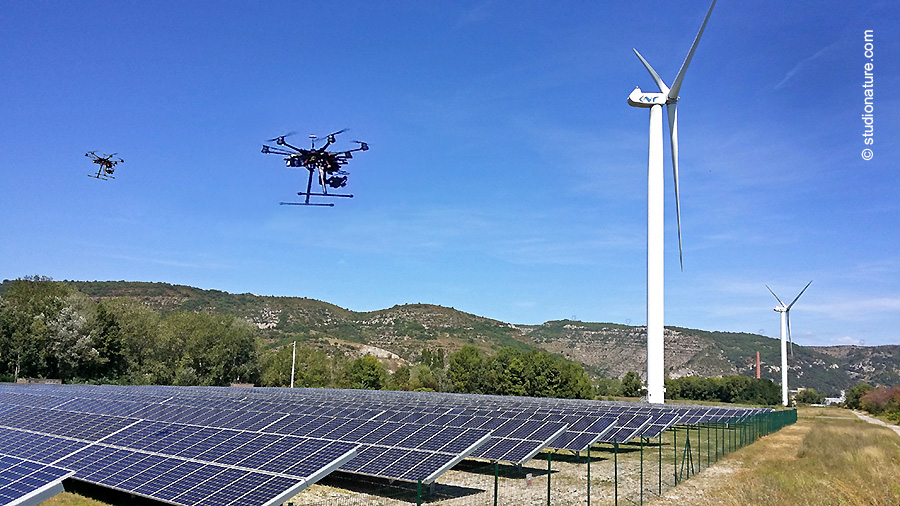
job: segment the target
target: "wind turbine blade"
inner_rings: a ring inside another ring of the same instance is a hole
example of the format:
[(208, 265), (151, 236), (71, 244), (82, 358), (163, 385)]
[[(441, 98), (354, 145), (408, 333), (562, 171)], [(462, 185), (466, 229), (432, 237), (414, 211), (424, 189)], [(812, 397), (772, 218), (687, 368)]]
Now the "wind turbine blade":
[(683, 257), (681, 227), (680, 212), (679, 176), (678, 167), (678, 147), (677, 124), (677, 104), (673, 103), (666, 106), (669, 122), (670, 141), (673, 169), (676, 208), (679, 254), (680, 265), (683, 273)]
[(787, 310), (789, 310), (805, 291), (812, 282), (813, 281), (810, 281), (791, 303), (787, 306)]
[(793, 357), (793, 344), (791, 335), (791, 331), (789, 311), (786, 311), (787, 333), (787, 338), (790, 344), (790, 355), (792, 359)]
[(658, 74), (641, 54), (637, 50), (633, 48), (633, 50), (648, 71), (660, 90), (660, 92), (665, 94), (669, 93), (669, 89)]
[(782, 306), (783, 307), (785, 307), (784, 303), (781, 300), (772, 290), (768, 285), (765, 285), (766, 287), (770, 292)]
[(667, 96), (669, 100), (677, 101), (679, 91), (687, 69), (689, 65), (710, 17), (714, 6), (717, 0), (713, 0), (708, 12), (694, 41), (689, 52), (684, 61), (675, 79), (671, 88), (668, 92)]

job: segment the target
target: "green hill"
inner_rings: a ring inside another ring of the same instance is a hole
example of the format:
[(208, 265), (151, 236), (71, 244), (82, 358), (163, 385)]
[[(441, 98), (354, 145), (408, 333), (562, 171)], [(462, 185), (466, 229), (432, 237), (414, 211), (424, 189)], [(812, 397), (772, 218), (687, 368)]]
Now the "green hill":
[[(515, 325), (432, 304), (406, 304), (371, 312), (357, 312), (315, 299), (237, 294), (164, 283), (111, 281), (67, 281), (82, 293), (96, 300), (114, 297), (130, 297), (161, 313), (185, 311), (230, 315), (252, 322), (271, 346), (281, 346), (295, 340), (318, 348), (341, 351), (346, 355), (371, 353), (384, 359), (415, 362), (425, 348), (443, 348), (449, 355), (468, 343), (491, 353), (505, 346), (521, 350), (542, 349), (583, 365), (591, 374), (621, 379), (628, 371), (643, 372), (646, 368), (646, 332), (644, 327), (607, 323), (593, 323), (565, 320), (547, 322), (541, 325)], [(761, 377), (780, 382), (780, 344), (778, 340), (755, 334), (720, 332), (667, 326), (665, 359), (668, 377), (699, 376), (755, 375), (755, 353), (761, 353)], [(900, 385), (900, 346), (863, 347), (859, 346), (809, 347), (795, 345), (789, 362), (791, 387), (808, 387), (831, 396), (862, 381), (877, 384)], [(0, 296), (8, 289), (9, 281), (0, 285)]]

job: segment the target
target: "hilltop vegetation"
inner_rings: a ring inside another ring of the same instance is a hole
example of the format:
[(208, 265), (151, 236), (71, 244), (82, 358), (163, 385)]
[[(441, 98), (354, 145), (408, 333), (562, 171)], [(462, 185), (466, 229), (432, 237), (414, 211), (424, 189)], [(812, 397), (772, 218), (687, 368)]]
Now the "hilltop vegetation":
[[(384, 334), (422, 336), (462, 336), (468, 340), (482, 332), (491, 335), (496, 328), (481, 318), (470, 327), (452, 327), (459, 315), (452, 311), (431, 312), (428, 325), (404, 319), (400, 310), (356, 314), (314, 300), (300, 309), (308, 309), (303, 325), (297, 315), (303, 311), (280, 312), (279, 321), (286, 316), (287, 329), (265, 323), (255, 325), (233, 311), (254, 311), (249, 296), (228, 297), (224, 292), (208, 292), (197, 298), (185, 297), (185, 288), (151, 285), (143, 292), (141, 286), (114, 284), (116, 297), (97, 297), (96, 284), (84, 287), (93, 299), (77, 288), (78, 284), (55, 282), (47, 278), (33, 277), (5, 283), (0, 302), (0, 376), (7, 380), (28, 377), (56, 378), (68, 382), (88, 382), (179, 385), (227, 385), (231, 383), (252, 383), (267, 386), (288, 386), (294, 349), (267, 342), (261, 335), (282, 333), (305, 335), (311, 343), (317, 335), (328, 336), (322, 349), (300, 345), (295, 378), (296, 386), (453, 391), (464, 393), (593, 398), (593, 386), (580, 366), (533, 348), (501, 346), (496, 353), (485, 353), (470, 343), (448, 357), (442, 348), (422, 348), (410, 366), (397, 357), (398, 366), (392, 372), (371, 353), (354, 358), (331, 343), (342, 339), (364, 341), (373, 328), (387, 328)], [(311, 326), (309, 313), (327, 317), (325, 326)], [(158, 300), (161, 310), (153, 309), (147, 300)], [(362, 318), (362, 324), (346, 319), (352, 315)], [(480, 379), (477, 386), (469, 380), (474, 374)], [(446, 331), (428, 330), (443, 325)], [(383, 349), (367, 348), (383, 355)]]
[[(424, 355), (441, 350), (446, 369), (451, 365), (450, 356), (468, 346), (487, 357), (509, 356), (513, 350), (523, 356), (543, 351), (562, 363), (575, 363), (594, 378), (604, 396), (614, 393), (628, 372), (646, 370), (645, 329), (639, 326), (559, 320), (537, 325), (515, 325), (432, 304), (406, 304), (369, 312), (357, 312), (315, 299), (238, 294), (163, 283), (111, 281), (107, 282), (56, 282), (34, 277), (29, 283), (49, 283), (46, 296), (60, 299), (43, 308), (28, 309), (44, 316), (28, 323), (30, 335), (42, 344), (15, 352), (34, 359), (39, 368), (19, 375), (53, 375), (72, 365), (53, 365), (53, 349), (58, 355), (61, 343), (50, 346), (40, 326), (55, 325), (53, 332), (77, 333), (78, 325), (94, 326), (110, 316), (135, 319), (119, 330), (123, 336), (146, 334), (153, 328), (163, 345), (142, 343), (134, 336), (122, 341), (129, 375), (119, 382), (172, 382), (181, 370), (185, 375), (181, 381), (188, 381), (196, 373), (198, 382), (246, 381), (261, 384), (284, 384), (284, 350), (295, 340), (314, 368), (328, 367), (328, 385), (347, 384), (341, 377), (346, 364), (366, 355), (374, 355), (389, 375), (407, 368), (411, 379), (405, 387), (450, 390), (448, 379), (437, 372), (431, 380), (422, 368)], [(754, 334), (718, 332), (667, 326), (665, 335), (668, 378), (748, 376), (755, 374), (755, 353), (760, 352), (762, 378), (780, 382), (780, 348), (778, 340)], [(794, 346), (790, 362), (790, 386), (813, 388), (831, 397), (861, 382), (877, 385), (900, 385), (900, 346), (864, 347), (857, 346), (813, 347)], [(255, 356), (254, 366), (205, 372), (211, 357), (189, 340), (209, 338), (209, 328), (229, 329), (235, 341), (209, 353), (233, 353), (229, 346), (240, 347), (247, 356)], [(122, 367), (121, 359), (101, 346), (87, 368), (79, 373), (114, 379)], [(135, 356), (140, 344), (162, 357), (167, 349), (196, 354), (181, 360), (181, 366), (170, 357), (166, 366), (153, 370)], [(10, 337), (0, 350), (0, 374), (14, 375), (16, 359), (11, 358)], [(0, 283), (0, 292), (8, 311), (10, 296), (19, 280)], [(4, 317), (8, 334), (11, 323), (24, 324), (14, 312)], [(68, 314), (66, 322), (46, 316)], [(94, 329), (99, 340), (104, 332)], [(322, 378), (313, 383), (324, 386)]]

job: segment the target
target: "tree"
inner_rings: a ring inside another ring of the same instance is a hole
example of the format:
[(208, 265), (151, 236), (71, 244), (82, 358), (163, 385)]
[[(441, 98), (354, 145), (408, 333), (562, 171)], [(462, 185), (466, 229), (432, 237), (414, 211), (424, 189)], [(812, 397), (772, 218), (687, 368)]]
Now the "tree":
[(388, 377), (385, 368), (377, 358), (371, 355), (367, 355), (350, 362), (345, 371), (345, 377), (347, 382), (351, 388), (379, 390), (386, 387)]
[(58, 312), (40, 317), (45, 325), (47, 336), (49, 359), (47, 371), (51, 376), (67, 381), (89, 377), (90, 372), (103, 364), (104, 360), (95, 346), (93, 329), (89, 325), (90, 312), (92, 302), (81, 293), (72, 293), (64, 298)]
[(407, 365), (402, 365), (392, 374), (390, 383), (391, 389), (407, 391), (412, 390), (410, 378), (411, 378), (411, 368)]
[(526, 396), (530, 390), (530, 381), (532, 374), (522, 357), (522, 353), (512, 347), (504, 347), (485, 365), (487, 380), (484, 393), (500, 395), (507, 395)]
[(421, 351), (420, 362), (433, 370), (442, 370), (445, 366), (445, 354), (443, 348), (438, 348), (434, 351), (426, 347)]
[(434, 371), (429, 367), (423, 364), (420, 364), (411, 369), (410, 389), (417, 391), (440, 391), (440, 383), (438, 378)]
[(825, 395), (819, 393), (814, 389), (808, 388), (801, 391), (796, 395), (795, 400), (798, 404), (820, 404), (824, 402)]
[[(596, 397), (618, 395), (621, 390), (621, 380), (614, 378), (599, 378), (596, 382), (594, 389)], [(666, 379), (666, 383), (667, 393), (669, 390), (668, 379)]]
[(594, 391), (590, 379), (583, 369), (581, 365), (559, 359), (557, 363), (560, 370), (561, 381), (559, 390), (556, 393), (555, 397), (575, 399), (594, 399)]
[(458, 351), (450, 355), (449, 375), (452, 391), (459, 393), (487, 393), (484, 391), (485, 373), (485, 358), (480, 350), (473, 345), (466, 344)]
[(266, 387), (285, 387), (290, 386), (290, 372), (293, 355), (293, 349), (291, 345), (269, 350), (261, 356), (260, 363), (260, 385)]
[(2, 312), (0, 330), (3, 334), (0, 338), (0, 344), (4, 345), (0, 353), (0, 368), (14, 378), (23, 377), (51, 377), (59, 373), (55, 357), (51, 356), (51, 331), (48, 326), (50, 319), (59, 313), (65, 305), (65, 298), (75, 291), (71, 287), (63, 283), (55, 282), (51, 278), (36, 275), (14, 280), (4, 295), (0, 308)]
[(873, 386), (866, 383), (860, 383), (845, 392), (845, 406), (849, 409), (861, 409), (860, 402), (861, 397), (863, 396), (874, 388)]
[(255, 383), (259, 377), (259, 344), (257, 340), (257, 329), (247, 321), (228, 316), (202, 313), (177, 312), (169, 315), (162, 321), (160, 347), (154, 351), (157, 356), (154, 374), (158, 384), (193, 384), (211, 386), (216, 385), (225, 386), (233, 382)]
[(859, 404), (862, 409), (876, 415), (886, 413), (890, 414), (900, 412), (900, 387), (896, 386), (892, 387), (878, 386), (865, 393), (860, 399)]
[(634, 371), (630, 371), (622, 378), (621, 395), (624, 397), (641, 397), (645, 391), (643, 388), (643, 384), (638, 374)]

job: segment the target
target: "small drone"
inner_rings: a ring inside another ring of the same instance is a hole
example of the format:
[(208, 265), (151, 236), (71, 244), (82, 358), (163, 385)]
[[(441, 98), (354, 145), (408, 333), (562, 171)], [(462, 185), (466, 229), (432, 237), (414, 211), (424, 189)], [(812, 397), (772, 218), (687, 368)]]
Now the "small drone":
[(96, 174), (89, 174), (89, 177), (105, 180), (115, 178), (113, 175), (115, 165), (125, 161), (122, 159), (114, 160), (115, 153), (107, 155), (105, 152), (103, 157), (98, 156), (93, 150), (84, 155), (91, 158), (93, 162), (100, 165)]
[[(306, 191), (297, 194), (305, 197), (304, 202), (281, 202), (280, 205), (334, 206), (334, 203), (320, 203), (310, 202), (310, 196), (337, 197), (353, 198), (353, 194), (328, 193), (328, 187), (336, 189), (346, 186), (348, 173), (341, 168), (352, 158), (352, 152), (366, 151), (370, 148), (367, 143), (360, 141), (354, 141), (359, 147), (344, 151), (327, 151), (328, 147), (335, 143), (337, 135), (347, 131), (343, 129), (325, 136), (326, 142), (321, 147), (316, 148), (317, 135), (310, 135), (311, 149), (304, 149), (296, 147), (286, 142), (285, 138), (297, 132), (293, 132), (271, 139), (266, 142), (275, 142), (278, 147), (263, 145), (261, 153), (283, 155), (287, 167), (294, 168), (304, 167), (309, 171), (309, 175)], [(318, 174), (318, 182), (321, 188), (322, 192), (311, 192), (314, 172)]]

